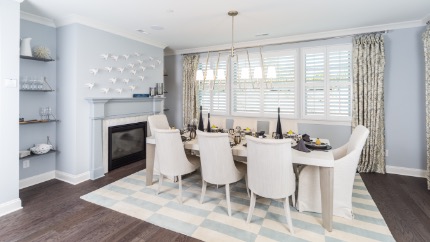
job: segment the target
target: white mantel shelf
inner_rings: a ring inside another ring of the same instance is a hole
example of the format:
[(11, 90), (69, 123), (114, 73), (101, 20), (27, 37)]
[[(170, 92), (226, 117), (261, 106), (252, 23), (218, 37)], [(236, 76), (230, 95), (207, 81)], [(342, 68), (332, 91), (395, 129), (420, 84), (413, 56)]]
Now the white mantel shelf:
[(104, 176), (104, 169), (102, 155), (103, 149), (102, 145), (103, 141), (102, 139), (103, 135), (103, 120), (142, 116), (147, 116), (159, 113), (163, 113), (165, 97), (154, 97), (132, 98), (133, 97), (125, 98), (111, 98), (95, 97), (93, 98), (85, 98), (90, 105), (89, 109), (90, 113), (89, 117), (91, 138), (90, 143), (91, 154), (90, 167), (90, 178), (93, 180)]
[(84, 98), (89, 102), (146, 102), (161, 101), (165, 99), (165, 97), (147, 97), (131, 98), (133, 97), (127, 98), (109, 98), (96, 97), (92, 98)]

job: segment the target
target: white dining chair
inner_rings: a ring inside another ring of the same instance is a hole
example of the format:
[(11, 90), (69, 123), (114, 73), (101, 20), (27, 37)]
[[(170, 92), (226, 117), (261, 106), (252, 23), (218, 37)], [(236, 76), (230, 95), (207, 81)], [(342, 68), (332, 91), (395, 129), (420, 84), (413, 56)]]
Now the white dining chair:
[[(354, 130), (350, 138), (348, 143), (337, 149), (333, 150), (334, 159), (333, 192), (333, 215), (351, 219), (353, 218), (352, 203), (352, 193), (354, 180), (359, 159), (369, 133), (369, 131), (366, 127), (359, 125)], [(305, 166), (300, 172), (299, 177), (298, 196), (297, 207), (300, 212), (307, 211), (321, 213), (321, 198), (320, 183), (319, 168), (314, 166)]]
[(157, 196), (160, 191), (162, 184), (164, 176), (168, 176), (173, 177), (177, 176), (179, 184), (179, 202), (182, 203), (182, 175), (190, 173), (194, 171), (200, 167), (200, 161), (199, 157), (190, 155), (191, 156), (186, 156), (183, 144), (181, 140), (181, 137), (178, 129), (171, 130), (161, 129), (154, 129), (155, 138), (156, 146), (156, 153), (159, 159), (158, 166), (158, 171), (160, 172), (157, 192)]
[(247, 136), (247, 147), (248, 153), (247, 162), (248, 184), (251, 194), (251, 199), (247, 222), (250, 223), (256, 202), (256, 195), (273, 199), (284, 199), (284, 209), (291, 235), (294, 234), (289, 203), (289, 197), (294, 195), (296, 185), (295, 176), (293, 170), (292, 162), (291, 139), (285, 139), (278, 140), (272, 139), (261, 139), (249, 136)]
[[(227, 133), (207, 133), (199, 131), (197, 133), (200, 154), (202, 175), (202, 190), (200, 203), (203, 203), (207, 185), (207, 183), (219, 185), (225, 185), (228, 214), (231, 217), (230, 188), (230, 184), (238, 181), (244, 178), (246, 183), (246, 164), (234, 161), (230, 145), (230, 142)], [(247, 193), (248, 189), (246, 185)]]
[[(154, 115), (148, 116), (148, 120), (150, 132), (150, 136), (154, 135), (153, 132), (154, 129), (170, 129), (170, 128), (166, 115), (162, 114), (156, 114), (158, 115)], [(156, 173), (158, 174), (159, 172), (158, 167), (160, 166), (158, 165), (159, 159), (157, 153), (158, 152), (155, 152), (154, 157), (154, 168)], [(174, 180), (173, 176), (168, 178)], [(155, 147), (155, 151), (157, 148), (158, 147)]]

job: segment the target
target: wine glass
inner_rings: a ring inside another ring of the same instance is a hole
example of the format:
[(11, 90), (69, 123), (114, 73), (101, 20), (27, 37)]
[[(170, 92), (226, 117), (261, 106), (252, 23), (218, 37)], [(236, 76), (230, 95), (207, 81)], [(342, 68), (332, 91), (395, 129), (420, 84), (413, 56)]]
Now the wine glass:
[(46, 120), (50, 120), (50, 116), (52, 115), (52, 108), (51, 107), (47, 107), (45, 108), (46, 112), (45, 110)]
[(28, 76), (24, 76), (22, 79), (21, 89), (25, 90), (29, 89), (28, 78)]
[(46, 109), (42, 107), (40, 108), (39, 109), (39, 114), (41, 118), (41, 120), (45, 120), (44, 117), (45, 119), (46, 113)]

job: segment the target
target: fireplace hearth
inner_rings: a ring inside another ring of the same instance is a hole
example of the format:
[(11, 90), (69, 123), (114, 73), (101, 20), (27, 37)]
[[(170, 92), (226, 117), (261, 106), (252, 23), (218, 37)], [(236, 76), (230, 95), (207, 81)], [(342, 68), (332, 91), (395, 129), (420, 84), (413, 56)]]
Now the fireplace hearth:
[(146, 155), (146, 126), (147, 126), (146, 122), (140, 122), (136, 123), (114, 126), (108, 127), (108, 172), (115, 169), (137, 161), (145, 159)]

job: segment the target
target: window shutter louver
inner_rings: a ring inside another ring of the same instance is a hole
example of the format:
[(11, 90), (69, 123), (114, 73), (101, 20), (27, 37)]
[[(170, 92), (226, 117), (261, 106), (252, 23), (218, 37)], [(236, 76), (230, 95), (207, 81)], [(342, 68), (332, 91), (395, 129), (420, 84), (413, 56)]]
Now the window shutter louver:
[(315, 48), (307, 48), (303, 49), (304, 102), (303, 106), (304, 111), (303, 118), (320, 119), (347, 120), (351, 119), (352, 83), (351, 45), (334, 46)]

